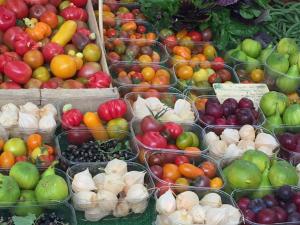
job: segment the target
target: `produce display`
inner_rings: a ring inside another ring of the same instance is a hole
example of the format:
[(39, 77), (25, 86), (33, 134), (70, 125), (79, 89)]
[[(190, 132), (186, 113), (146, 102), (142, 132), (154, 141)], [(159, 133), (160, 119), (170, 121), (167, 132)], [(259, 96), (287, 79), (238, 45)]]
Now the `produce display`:
[(148, 92), (144, 93), (128, 93), (125, 97), (126, 100), (131, 107), (131, 111), (134, 116), (139, 119), (142, 119), (147, 116), (152, 115), (161, 121), (178, 122), (194, 122), (198, 115), (194, 108), (194, 105), (190, 103), (189, 99), (182, 95), (163, 93), (159, 93), (154, 97), (152, 97), (152, 94)]
[(257, 224), (285, 224), (288, 222), (299, 223), (300, 219), (300, 215), (297, 209), (299, 206), (299, 190), (290, 186), (285, 185), (275, 189), (267, 189), (267, 192), (263, 196), (259, 197), (253, 196), (253, 190), (238, 191), (235, 193), (237, 205), (242, 212), (247, 222), (254, 222)]
[[(166, 192), (157, 199), (156, 206), (156, 210), (158, 213), (156, 220), (156, 224), (163, 225), (191, 224), (222, 224), (226, 225), (233, 224), (239, 224), (241, 218), (241, 214), (239, 210), (230, 203), (228, 196), (224, 197), (226, 193), (220, 192), (213, 192), (205, 194), (201, 199), (197, 194), (202, 192), (186, 191), (179, 194), (175, 197), (170, 189)], [(222, 201), (227, 200), (227, 203)]]
[(205, 143), (208, 145), (209, 155), (216, 159), (220, 159), (224, 158), (233, 160), (242, 156), (244, 152), (250, 149), (257, 150), (265, 153), (270, 157), (279, 150), (279, 144), (275, 138), (270, 134), (266, 133), (266, 131), (262, 129), (257, 129), (250, 125), (245, 125), (239, 128), (238, 127), (226, 128), (222, 131), (221, 135), (217, 135), (213, 130), (215, 129), (211, 127), (204, 128), (206, 129), (205, 139)]
[(107, 164), (99, 174), (99, 165), (94, 165), (91, 169), (87, 166), (76, 166), (71, 167), (69, 172), (72, 178), (72, 189), (74, 193), (71, 199), (76, 210), (84, 211), (85, 219), (89, 221), (98, 221), (110, 215), (117, 217), (124, 217), (131, 213), (143, 213), (146, 209), (148, 205), (148, 201), (152, 191), (147, 189), (151, 187), (151, 183), (147, 183), (145, 176), (146, 172), (143, 167), (133, 163), (129, 164), (121, 160), (115, 159), (107, 163)]
[(159, 192), (163, 193), (170, 188), (177, 192), (181, 192), (188, 189), (189, 187), (206, 188), (221, 189), (224, 185), (224, 181), (222, 175), (216, 162), (209, 158), (204, 156), (199, 156), (199, 152), (192, 148), (188, 148), (184, 153), (169, 151), (159, 151), (147, 152), (145, 161), (146, 161), (147, 166), (151, 172), (151, 174), (156, 182), (156, 187), (159, 188)]

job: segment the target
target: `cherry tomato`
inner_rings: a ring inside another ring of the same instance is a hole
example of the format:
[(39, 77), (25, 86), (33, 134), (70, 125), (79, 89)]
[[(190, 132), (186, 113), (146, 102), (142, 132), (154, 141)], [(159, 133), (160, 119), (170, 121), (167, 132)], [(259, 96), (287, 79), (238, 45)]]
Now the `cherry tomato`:
[(148, 161), (147, 161), (150, 166), (157, 165), (163, 165), (164, 161), (164, 156), (160, 154), (153, 154), (149, 156)]
[(5, 152), (3, 152), (0, 156), (0, 167), (6, 169), (10, 169), (15, 163), (15, 157), (12, 152), (7, 151)]
[(155, 74), (155, 76), (160, 77), (165, 77), (169, 79), (167, 80), (170, 80), (170, 76), (171, 76), (168, 70), (164, 69), (158, 69)]
[(163, 170), (161, 166), (157, 165), (154, 165), (150, 167), (150, 171), (157, 177), (161, 179), (163, 178)]
[(226, 69), (221, 69), (216, 72), (217, 74), (221, 79), (223, 83), (227, 81), (230, 81), (232, 78), (231, 73)]
[(208, 79), (208, 82), (211, 84), (217, 83), (221, 83), (222, 81), (218, 74), (214, 73), (215, 74), (210, 75)]
[(219, 189), (222, 188), (223, 184), (223, 182), (221, 178), (217, 177), (216, 177), (210, 180), (210, 187), (213, 188)]
[(187, 191), (188, 190), (189, 182), (186, 178), (178, 178), (175, 183), (175, 184), (180, 186), (181, 187), (176, 187), (176, 191), (180, 193), (181, 192)]
[(56, 14), (54, 12), (50, 11), (45, 11), (47, 12), (44, 12), (40, 18), (40, 21), (45, 23), (49, 25), (52, 29), (56, 28), (58, 24), (58, 18)]
[(179, 166), (179, 171), (184, 177), (192, 179), (195, 179), (200, 176), (203, 176), (204, 174), (203, 170), (200, 168), (195, 166), (195, 165), (188, 163), (184, 163)]
[(150, 56), (148, 55), (141, 55), (138, 59), (138, 61), (142, 64), (147, 64), (152, 62), (152, 60)]
[(181, 178), (181, 175), (179, 171), (179, 169), (177, 165), (170, 163), (168, 163), (163, 166), (163, 178), (168, 178), (174, 181), (176, 181), (180, 176)]
[(202, 34), (200, 32), (194, 31), (190, 31), (188, 34), (188, 35), (193, 41), (197, 42), (201, 42), (202, 40)]
[(142, 33), (146, 33), (147, 30), (145, 26), (143, 25), (139, 25), (137, 28), (137, 32)]
[(192, 67), (187, 65), (182, 65), (184, 66), (179, 67), (177, 71), (177, 75), (180, 79), (184, 80), (188, 80), (192, 78), (193, 76), (193, 69)]
[(215, 164), (211, 162), (207, 161), (205, 163), (204, 161), (201, 165), (201, 167), (205, 175), (206, 176), (211, 179), (215, 177), (216, 175), (216, 173), (217, 169)]
[(264, 79), (264, 71), (260, 69), (255, 69), (251, 72), (250, 76), (252, 81), (256, 82), (258, 83), (263, 81)]
[(46, 147), (48, 151), (48, 152), (50, 155), (54, 155), (55, 153), (55, 151), (53, 147), (49, 145), (44, 145), (44, 147)]
[(178, 166), (184, 163), (189, 163), (189, 158), (188, 157), (183, 155), (178, 155), (180, 156), (176, 156), (175, 161), (174, 161), (177, 166)]
[(29, 152), (29, 156), (33, 150), (38, 147), (42, 146), (42, 136), (38, 134), (34, 134), (30, 135), (27, 139), (27, 147)]
[(17, 156), (15, 159), (16, 163), (17, 162), (27, 161), (27, 157), (25, 156)]
[(23, 61), (27, 64), (33, 69), (35, 69), (43, 65), (44, 63), (44, 58), (42, 53), (38, 50), (29, 50), (29, 51), (25, 53), (23, 57)]
[(143, 76), (144, 80), (149, 81), (150, 81), (154, 78), (155, 74), (155, 70), (151, 67), (147, 67), (143, 68), (142, 72), (141, 72)]
[(195, 134), (192, 132), (184, 132), (177, 137), (176, 142), (176, 146), (180, 149), (186, 149), (188, 147), (198, 147), (199, 145), (199, 139), (196, 134)]
[(219, 70), (224, 68), (224, 59), (220, 57), (216, 57), (213, 61), (212, 65), (212, 69), (215, 70)]
[(187, 154), (188, 157), (190, 158), (199, 157), (201, 154), (201, 150), (197, 147), (187, 147), (184, 149)]

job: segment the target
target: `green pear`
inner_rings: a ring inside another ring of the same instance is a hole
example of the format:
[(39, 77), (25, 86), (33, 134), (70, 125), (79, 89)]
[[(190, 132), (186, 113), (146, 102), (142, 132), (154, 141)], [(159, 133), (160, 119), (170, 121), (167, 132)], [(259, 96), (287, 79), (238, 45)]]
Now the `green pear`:
[(281, 77), (277, 78), (276, 83), (277, 88), (282, 92), (286, 94), (289, 94), (295, 92), (299, 86), (299, 79), (300, 79), (298, 67), (297, 65), (292, 65), (289, 69), (286, 75), (287, 76), (279, 76)]
[(268, 177), (269, 173), (269, 169), (265, 169), (262, 175), (262, 179), (260, 184), (256, 191), (251, 195), (253, 199), (254, 198), (260, 198), (264, 197), (264, 196), (272, 193), (272, 190), (270, 189), (272, 186), (270, 182)]
[(15, 208), (14, 209), (14, 214), (18, 216), (26, 216), (30, 214), (34, 214), (35, 216), (39, 216), (42, 212), (42, 211), (41, 207), (37, 206), (37, 200), (36, 202), (35, 192), (32, 190), (22, 190), (21, 193), (19, 200)]

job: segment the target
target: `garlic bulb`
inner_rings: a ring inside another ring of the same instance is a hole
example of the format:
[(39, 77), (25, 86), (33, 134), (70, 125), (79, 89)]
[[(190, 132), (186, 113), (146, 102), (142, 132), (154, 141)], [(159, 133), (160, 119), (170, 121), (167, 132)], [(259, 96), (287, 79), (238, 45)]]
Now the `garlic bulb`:
[(24, 105), (20, 106), (20, 112), (30, 114), (34, 116), (38, 119), (39, 119), (39, 107), (33, 103), (32, 102), (28, 102)]
[(115, 174), (120, 176), (124, 176), (127, 172), (127, 163), (124, 161), (118, 159), (114, 159), (107, 163), (107, 164), (105, 168), (105, 173), (108, 174)]
[[(156, 114), (162, 110), (165, 106), (157, 97), (150, 97), (145, 99), (146, 103), (146, 106), (155, 114)], [(138, 110), (140, 110), (139, 108)]]
[(279, 145), (276, 140), (272, 135), (265, 133), (262, 132), (260, 133), (256, 136), (255, 143), (255, 147), (258, 148), (262, 146), (265, 146), (271, 148), (273, 150), (279, 146)]
[(74, 194), (72, 198), (74, 207), (78, 210), (84, 210), (96, 207), (97, 204), (96, 199), (96, 193), (89, 191), (82, 191)]
[(97, 189), (95, 183), (92, 178), (91, 173), (90, 175), (89, 169), (87, 169), (83, 171), (79, 173), (78, 173), (74, 176), (72, 184), (72, 188), (74, 192), (89, 191), (95, 190)]
[(273, 149), (272, 149), (268, 146), (261, 146), (256, 149), (258, 150), (265, 153), (266, 155), (271, 156), (272, 156), (274, 152), (273, 153)]
[(19, 112), (19, 119), (18, 123), (20, 128), (26, 129), (30, 129), (37, 130), (39, 128), (39, 124), (38, 120), (33, 114), (23, 113), (24, 112)]
[(253, 141), (247, 140), (240, 140), (237, 146), (238, 148), (244, 151), (255, 149), (255, 143)]
[(193, 224), (193, 220), (191, 215), (185, 210), (178, 210), (169, 215), (169, 225), (191, 225)]
[(164, 215), (157, 215), (155, 223), (155, 225), (169, 225), (169, 220), (168, 216)]
[(205, 137), (205, 142), (208, 146), (216, 144), (215, 143), (215, 142), (220, 140), (218, 134), (217, 136), (214, 132), (210, 132), (206, 134)]
[(44, 131), (50, 132), (54, 130), (56, 127), (56, 122), (53, 116), (49, 114), (49, 115), (41, 117), (39, 121), (39, 129), (43, 130)]
[(18, 113), (12, 113), (9, 111), (2, 111), (4, 112), (0, 112), (0, 124), (4, 127), (9, 128), (14, 126), (18, 124)]
[(169, 190), (164, 193), (164, 194), (160, 196), (156, 202), (156, 210), (159, 214), (168, 215), (175, 211), (176, 209), (176, 200), (171, 190), (169, 188)]
[(97, 175), (93, 177), (93, 181), (94, 181), (96, 186), (98, 190), (102, 190), (104, 185), (105, 177), (106, 176), (105, 173), (101, 173), (97, 174)]
[(240, 223), (241, 215), (240, 211), (236, 208), (231, 205), (227, 204), (223, 204), (221, 207), (221, 208), (225, 208), (226, 210), (227, 219), (226, 219), (227, 221), (222, 225), (238, 225)]
[(167, 121), (176, 122), (180, 122), (183, 120), (173, 111), (175, 110), (171, 109), (169, 110), (163, 114), (160, 118), (161, 121)]
[(130, 211), (130, 207), (128, 203), (123, 199), (119, 199), (119, 201), (116, 207), (113, 211), (113, 216), (118, 217), (124, 217), (128, 215)]
[(220, 158), (225, 154), (227, 147), (227, 145), (225, 141), (221, 140), (217, 140), (214, 144), (215, 145), (210, 146), (209, 149), (210, 153), (212, 153), (212, 155)]
[(146, 209), (148, 205), (148, 199), (146, 199), (138, 203), (131, 203), (129, 204), (132, 211), (132, 212), (137, 214), (139, 213), (143, 213)]
[(237, 143), (240, 139), (240, 138), (238, 130), (234, 129), (229, 129), (228, 128), (224, 129), (224, 130), (220, 136), (221, 140), (225, 141), (229, 146), (229, 144), (233, 144)]
[(125, 182), (124, 184), (122, 177), (116, 174), (110, 174), (105, 176), (103, 187), (103, 190), (106, 190), (111, 192), (117, 195), (122, 191), (125, 186)]
[(190, 103), (187, 100), (183, 99), (179, 99), (175, 102), (174, 109), (175, 113), (180, 117), (182, 121), (190, 121), (190, 122), (194, 121), (195, 117), (193, 110), (192, 112), (192, 107)]
[(113, 193), (109, 191), (104, 190), (100, 190), (97, 194), (98, 207), (104, 211), (109, 212), (114, 211), (116, 207), (118, 202), (118, 200), (117, 196)]
[(204, 207), (203, 207), (200, 205), (195, 205), (189, 212), (192, 217), (194, 223), (200, 224), (204, 224), (205, 220), (205, 211)]
[(89, 221), (95, 222), (100, 220), (109, 215), (110, 215), (110, 212), (106, 211), (104, 211), (100, 208), (99, 207), (95, 208), (89, 209), (85, 211), (85, 219)]
[(254, 127), (250, 125), (245, 125), (241, 127), (239, 131), (240, 138), (243, 140), (253, 141), (255, 140), (255, 136), (256, 136)]
[(12, 103), (7, 103), (9, 104), (6, 104), (1, 107), (1, 111), (4, 112), (9, 112), (13, 113), (18, 114), (19, 110), (17, 106), (16, 105)]
[(146, 102), (146, 100), (142, 98), (139, 95), (137, 99), (133, 104), (133, 111), (136, 117), (140, 119), (141, 119), (149, 115), (151, 115), (151, 113), (147, 107)]
[(227, 148), (226, 153), (225, 151), (224, 158), (226, 158), (235, 159), (240, 157), (241, 155), (242, 157), (243, 151), (236, 146), (236, 144), (230, 144)]
[(57, 111), (54, 105), (52, 104), (46, 104), (46, 105), (42, 107), (39, 111), (40, 118), (41, 117), (43, 117), (47, 115), (53, 115), (51, 116), (56, 117), (57, 115)]
[(200, 204), (204, 206), (209, 206), (214, 207), (216, 208), (221, 207), (222, 203), (221, 196), (216, 193), (210, 193), (206, 194), (200, 201)]
[(214, 208), (210, 207), (212, 208), (207, 208), (205, 212), (206, 212), (206, 216), (205, 214), (206, 220), (206, 224), (209, 225), (224, 225), (224, 221), (226, 221), (228, 215), (225, 213), (227, 212), (226, 208)]
[(126, 195), (125, 200), (129, 202), (130, 203), (138, 203), (147, 199), (148, 199), (149, 195), (147, 188), (142, 184), (133, 184), (129, 189)]
[(199, 205), (199, 198), (197, 194), (191, 191), (187, 191), (180, 193), (176, 198), (176, 202), (177, 210), (183, 209), (187, 210), (191, 210), (195, 205)]
[(129, 187), (135, 184), (144, 184), (144, 179), (146, 172), (144, 171), (130, 171), (126, 173), (123, 178), (124, 180), (125, 185), (128, 187)]

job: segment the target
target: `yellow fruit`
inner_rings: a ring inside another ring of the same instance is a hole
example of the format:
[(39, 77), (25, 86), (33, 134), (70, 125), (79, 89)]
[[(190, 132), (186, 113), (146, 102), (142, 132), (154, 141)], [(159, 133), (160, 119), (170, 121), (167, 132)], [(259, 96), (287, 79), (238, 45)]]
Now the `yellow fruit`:
[(207, 70), (206, 69), (202, 69), (202, 68), (198, 70), (199, 71), (194, 72), (193, 76), (193, 80), (197, 83), (197, 82), (208, 81), (209, 75)]

